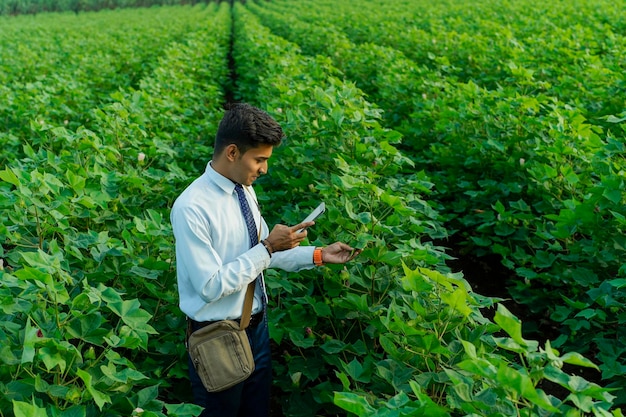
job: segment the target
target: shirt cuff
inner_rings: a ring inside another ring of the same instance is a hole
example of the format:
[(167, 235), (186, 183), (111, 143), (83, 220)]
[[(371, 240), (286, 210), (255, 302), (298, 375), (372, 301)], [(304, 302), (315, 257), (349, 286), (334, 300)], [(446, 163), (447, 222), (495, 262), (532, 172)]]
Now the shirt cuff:
[(251, 248), (248, 252), (253, 263), (258, 270), (257, 272), (260, 273), (269, 267), (270, 263), (271, 257), (265, 247), (262, 243), (258, 243), (257, 245)]

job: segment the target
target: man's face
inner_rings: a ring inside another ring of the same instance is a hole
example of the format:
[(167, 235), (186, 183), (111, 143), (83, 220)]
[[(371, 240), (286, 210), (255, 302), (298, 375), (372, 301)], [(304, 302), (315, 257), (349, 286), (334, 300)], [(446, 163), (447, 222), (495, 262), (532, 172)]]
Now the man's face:
[(273, 149), (273, 145), (262, 144), (257, 147), (248, 149), (243, 155), (239, 152), (235, 161), (234, 174), (235, 178), (232, 178), (237, 182), (249, 186), (260, 176), (268, 172), (268, 159), (271, 157)]

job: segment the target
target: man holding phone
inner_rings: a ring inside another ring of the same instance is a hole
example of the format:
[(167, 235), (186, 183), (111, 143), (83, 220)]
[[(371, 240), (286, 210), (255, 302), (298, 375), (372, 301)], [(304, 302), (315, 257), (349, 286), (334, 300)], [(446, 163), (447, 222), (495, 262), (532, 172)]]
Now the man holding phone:
[(267, 297), (262, 272), (268, 268), (278, 268), (290, 271), (298, 271), (329, 263), (346, 263), (361, 252), (340, 241), (323, 248), (299, 245), (307, 236), (307, 228), (314, 225), (314, 221), (305, 221), (294, 226), (276, 225), (270, 231), (260, 212), (252, 185), (258, 177), (267, 173), (269, 160), (274, 147), (280, 144), (284, 135), (281, 127), (270, 115), (255, 107), (243, 103), (231, 105), (221, 121), (216, 134), (213, 157), (207, 165), (205, 172), (185, 189), (174, 203), (170, 217), (175, 237), (178, 287), (181, 310), (189, 317), (193, 331), (215, 321), (240, 318), (247, 285), (256, 279), (251, 321), (246, 332), (251, 345), (255, 362), (255, 370), (248, 379), (233, 387), (221, 392), (207, 392), (190, 362), (189, 370), (195, 404), (205, 407), (202, 417), (268, 416), (271, 381), (271, 357), (268, 328), (265, 312)]

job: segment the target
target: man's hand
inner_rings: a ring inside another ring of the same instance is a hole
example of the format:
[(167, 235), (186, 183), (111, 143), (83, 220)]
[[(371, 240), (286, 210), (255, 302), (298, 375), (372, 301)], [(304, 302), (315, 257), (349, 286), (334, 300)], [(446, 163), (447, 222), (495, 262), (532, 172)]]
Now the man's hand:
[(322, 249), (322, 260), (324, 263), (337, 264), (342, 264), (347, 262), (353, 259), (363, 251), (360, 249), (355, 249), (344, 243), (340, 242), (336, 242)]
[(274, 252), (290, 249), (299, 246), (302, 241), (307, 237), (307, 230), (298, 233), (298, 230), (310, 227), (314, 225), (314, 222), (304, 222), (293, 226), (288, 226), (280, 224), (275, 225), (266, 240), (271, 246)]

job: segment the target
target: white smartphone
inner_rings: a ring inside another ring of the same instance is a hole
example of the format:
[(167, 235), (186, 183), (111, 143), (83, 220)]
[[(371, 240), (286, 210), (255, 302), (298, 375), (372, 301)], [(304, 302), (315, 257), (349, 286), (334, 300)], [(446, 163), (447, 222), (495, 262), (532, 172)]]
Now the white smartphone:
[[(306, 222), (313, 221), (319, 217), (319, 216), (325, 212), (325, 204), (323, 201), (321, 204), (312, 211), (310, 215), (305, 218), (302, 222)], [(299, 233), (303, 232), (306, 228), (301, 229), (296, 232)]]

